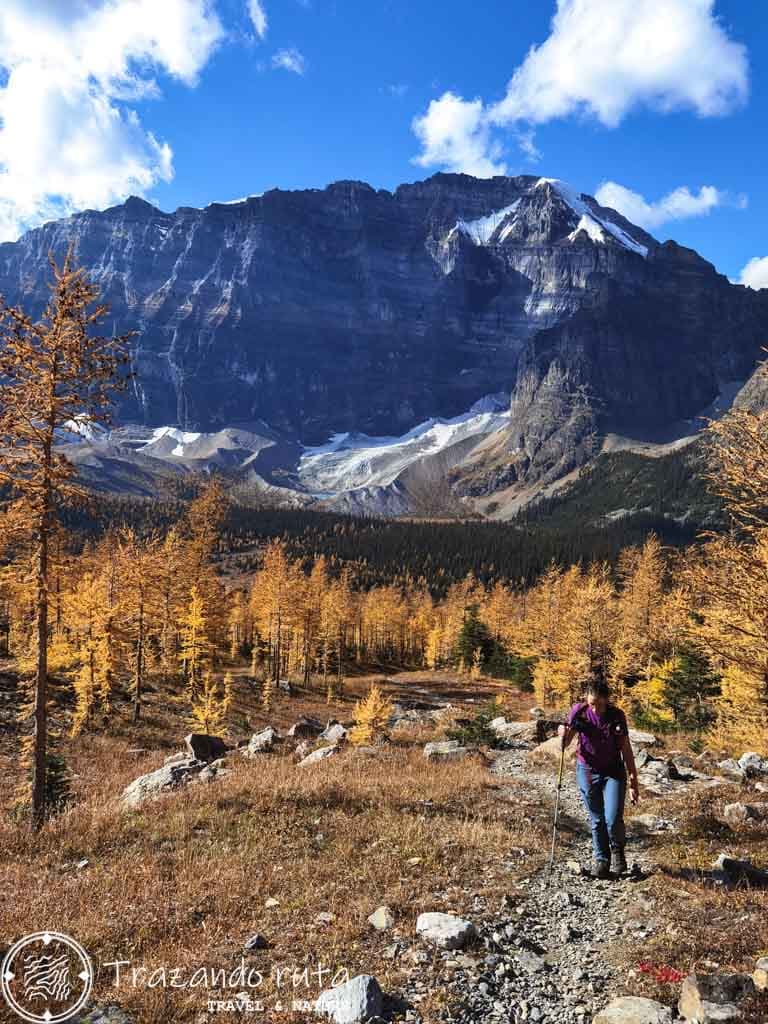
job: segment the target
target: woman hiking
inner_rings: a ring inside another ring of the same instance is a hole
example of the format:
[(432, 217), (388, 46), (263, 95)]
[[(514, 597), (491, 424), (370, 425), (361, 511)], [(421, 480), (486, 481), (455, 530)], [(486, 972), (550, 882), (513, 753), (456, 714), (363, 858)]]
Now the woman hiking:
[(590, 819), (592, 833), (593, 859), (592, 873), (595, 878), (606, 879), (612, 872), (617, 875), (626, 874), (624, 810), (628, 775), (632, 804), (639, 799), (637, 771), (629, 738), (626, 717), (622, 710), (610, 702), (610, 690), (605, 682), (597, 680), (588, 683), (585, 701), (573, 705), (565, 725), (560, 726), (558, 731), (565, 749), (578, 733), (577, 778), (579, 789)]

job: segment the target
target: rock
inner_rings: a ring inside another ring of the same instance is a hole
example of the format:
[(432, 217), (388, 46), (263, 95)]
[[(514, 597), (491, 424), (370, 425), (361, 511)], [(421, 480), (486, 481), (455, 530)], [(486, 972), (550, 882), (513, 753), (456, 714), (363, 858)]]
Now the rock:
[(642, 814), (633, 817), (629, 821), (629, 825), (644, 834), (656, 834), (674, 829), (674, 823), (671, 821), (652, 814)]
[(180, 751), (165, 758), (164, 765), (175, 764), (188, 761), (190, 757), (189, 753)]
[(581, 876), (587, 873), (583, 865), (580, 861), (573, 859), (567, 860), (565, 866), (567, 871), (571, 874), (577, 876)]
[(345, 983), (325, 991), (318, 998), (315, 1005), (317, 1012), (331, 1017), (336, 1024), (358, 1024), (380, 1015), (383, 1009), (383, 993), (376, 978), (370, 975), (359, 975)]
[(395, 923), (395, 918), (393, 913), (389, 907), (384, 905), (377, 908), (367, 919), (370, 924), (377, 930), (382, 931), (391, 929)]
[[(560, 736), (555, 736), (538, 745), (533, 752), (536, 758), (543, 756), (559, 762), (562, 749), (562, 742)], [(575, 760), (577, 747), (574, 742), (566, 749), (566, 762), (571, 762)]]
[(280, 901), (274, 897), (270, 897), (265, 900), (265, 905), (264, 903), (265, 908), (270, 909), (275, 908), (280, 905)]
[(185, 761), (168, 764), (154, 771), (139, 777), (129, 784), (123, 792), (122, 797), (123, 802), (132, 807), (136, 807), (146, 800), (158, 796), (186, 785), (206, 767), (206, 762), (189, 758)]
[(292, 695), (292, 686), (289, 680), (281, 679), (276, 684), (279, 690), (287, 695)]
[(315, 918), (316, 923), (327, 925), (332, 923), (335, 919), (335, 915), (328, 911), (324, 911), (317, 914)]
[(270, 948), (270, 944), (266, 938), (259, 933), (256, 933), (248, 938), (244, 945), (244, 950), (248, 952)]
[(223, 740), (218, 737), (202, 734), (196, 734), (192, 733), (185, 737), (185, 744), (190, 755), (197, 760), (208, 762), (213, 761), (225, 755), (227, 751), (227, 747)]
[(537, 719), (533, 721), (521, 722), (510, 722), (501, 716), (490, 722), (488, 727), (497, 737), (501, 741), (512, 741), (536, 743), (542, 739), (541, 721)]
[(291, 726), (287, 732), (287, 736), (297, 739), (307, 739), (319, 737), (323, 730), (323, 726), (321, 722), (314, 718), (306, 716), (300, 719)]
[(130, 1016), (123, 1010), (119, 1007), (113, 1004), (94, 1006), (83, 1015), (69, 1021), (69, 1024), (134, 1024), (134, 1018)]
[(757, 782), (754, 787), (758, 792), (764, 793), (768, 793), (768, 783)]
[(593, 1024), (671, 1024), (673, 1018), (671, 1009), (652, 999), (632, 996), (628, 996), (615, 999), (593, 1019)]
[(752, 978), (755, 987), (760, 991), (765, 991), (768, 987), (768, 957), (763, 957), (758, 960)]
[(423, 756), (428, 760), (440, 761), (459, 760), (465, 757), (469, 752), (467, 748), (461, 746), (457, 740), (447, 740), (427, 743), (423, 750)]
[(729, 883), (736, 884), (744, 882), (762, 887), (768, 885), (768, 872), (756, 867), (749, 860), (740, 860), (729, 857), (726, 853), (721, 853), (713, 864), (713, 868), (722, 874)]
[(348, 729), (338, 721), (329, 721), (321, 734), (318, 738), (335, 744), (343, 742), (348, 737)]
[(296, 759), (300, 761), (307, 757), (312, 751), (312, 743), (307, 740), (303, 740), (297, 744), (293, 752)]
[(739, 802), (724, 805), (722, 816), (723, 820), (730, 825), (736, 826), (750, 822), (762, 822), (768, 820), (768, 803), (752, 804), (748, 804)]
[(630, 742), (633, 748), (649, 746), (655, 746), (658, 742), (657, 738), (654, 734), (637, 730), (629, 729), (628, 733)]
[(474, 937), (476, 932), (473, 924), (465, 919), (449, 914), (437, 912), (420, 913), (416, 923), (416, 930), (426, 941), (443, 949), (463, 949)]
[(539, 706), (535, 706), (529, 710), (529, 715), (534, 718), (539, 718), (544, 716), (545, 713)]
[(737, 763), (740, 769), (744, 772), (747, 777), (752, 778), (756, 776), (768, 775), (768, 759), (761, 757), (761, 755), (755, 752), (745, 752), (739, 759)]
[(746, 774), (737, 761), (731, 758), (719, 762), (717, 766), (721, 773), (727, 778), (736, 782), (743, 782), (746, 778)]
[(693, 974), (686, 978), (683, 983), (678, 1004), (679, 1014), (688, 1021), (698, 1024), (709, 1024), (715, 1022), (736, 1021), (741, 1016), (737, 1005), (748, 996), (754, 993), (755, 987), (751, 977), (746, 974), (700, 975)]
[(243, 755), (249, 757), (272, 750), (279, 737), (277, 731), (271, 726), (267, 726), (265, 729), (258, 733), (253, 734), (247, 745), (243, 750)]
[(334, 744), (330, 746), (322, 747), (314, 751), (306, 756), (299, 762), (298, 767), (304, 768), (318, 763), (339, 753), (340, 748)]

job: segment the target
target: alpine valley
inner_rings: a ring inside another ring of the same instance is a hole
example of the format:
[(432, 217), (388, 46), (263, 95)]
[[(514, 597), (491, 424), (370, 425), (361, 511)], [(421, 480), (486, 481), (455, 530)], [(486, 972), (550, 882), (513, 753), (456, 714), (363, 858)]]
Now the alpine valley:
[(768, 294), (733, 284), (695, 252), (670, 241), (660, 242), (613, 210), (553, 179), (526, 176), (477, 179), (464, 175), (440, 174), (387, 192), (356, 181), (339, 181), (322, 190), (269, 192), (237, 201), (166, 213), (136, 197), (103, 212), (87, 211), (30, 231), (17, 242), (0, 245), (0, 289), (6, 301), (38, 314), (46, 301), (48, 253), (60, 257), (70, 243), (111, 308), (115, 331), (133, 330), (131, 382), (111, 431), (100, 434), (78, 423), (61, 444), (87, 482), (96, 488), (151, 495), (171, 475), (215, 467), (268, 501), (361, 514), (510, 517), (527, 503), (574, 486), (582, 472), (624, 451), (641, 460), (677, 458), (694, 446), (704, 419), (729, 405), (752, 373), (768, 338)]

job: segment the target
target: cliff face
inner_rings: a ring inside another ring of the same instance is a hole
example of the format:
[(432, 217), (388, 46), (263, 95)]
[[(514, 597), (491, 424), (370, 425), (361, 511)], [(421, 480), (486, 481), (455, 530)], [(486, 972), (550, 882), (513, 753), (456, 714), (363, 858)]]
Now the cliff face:
[[(338, 182), (323, 190), (272, 192), (237, 203), (163, 213), (138, 198), (103, 212), (89, 211), (29, 232), (17, 242), (0, 245), (0, 290), (8, 301), (39, 311), (45, 301), (48, 251), (60, 256), (70, 242), (111, 306), (116, 330), (134, 329), (134, 385), (119, 411), (122, 420), (208, 431), (257, 419), (302, 444), (320, 443), (335, 432), (399, 435), (428, 417), (459, 415), (484, 394), (512, 391), (511, 419), (495, 449), (494, 486), (522, 479), (552, 479), (581, 462), (604, 430), (653, 431), (694, 415), (716, 396), (721, 379), (746, 378), (768, 334), (768, 304), (762, 295), (731, 284), (695, 253), (669, 242), (662, 245), (620, 216), (557, 182), (528, 176), (479, 180), (462, 175), (438, 175), (389, 194), (359, 182)], [(485, 486), (474, 467), (472, 489)]]

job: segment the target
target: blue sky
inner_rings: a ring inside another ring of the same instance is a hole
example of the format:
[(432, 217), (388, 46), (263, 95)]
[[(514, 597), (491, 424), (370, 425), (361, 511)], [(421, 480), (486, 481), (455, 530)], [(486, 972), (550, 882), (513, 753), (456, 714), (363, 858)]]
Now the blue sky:
[[(160, 6), (145, 0), (5, 0), (0, 15), (0, 230), (6, 238), (42, 220), (83, 207), (109, 205), (132, 192), (143, 194), (165, 209), (235, 198), (272, 187), (320, 187), (338, 178), (358, 178), (385, 189), (445, 169), (561, 177), (582, 190), (608, 198), (657, 236), (692, 246), (735, 280), (750, 259), (768, 257), (765, 113), (768, 96), (768, 4), (735, 0), (552, 0), (479, 0), (471, 7), (457, 0), (166, 0)], [(768, 261), (753, 265), (749, 283), (768, 286)]]

